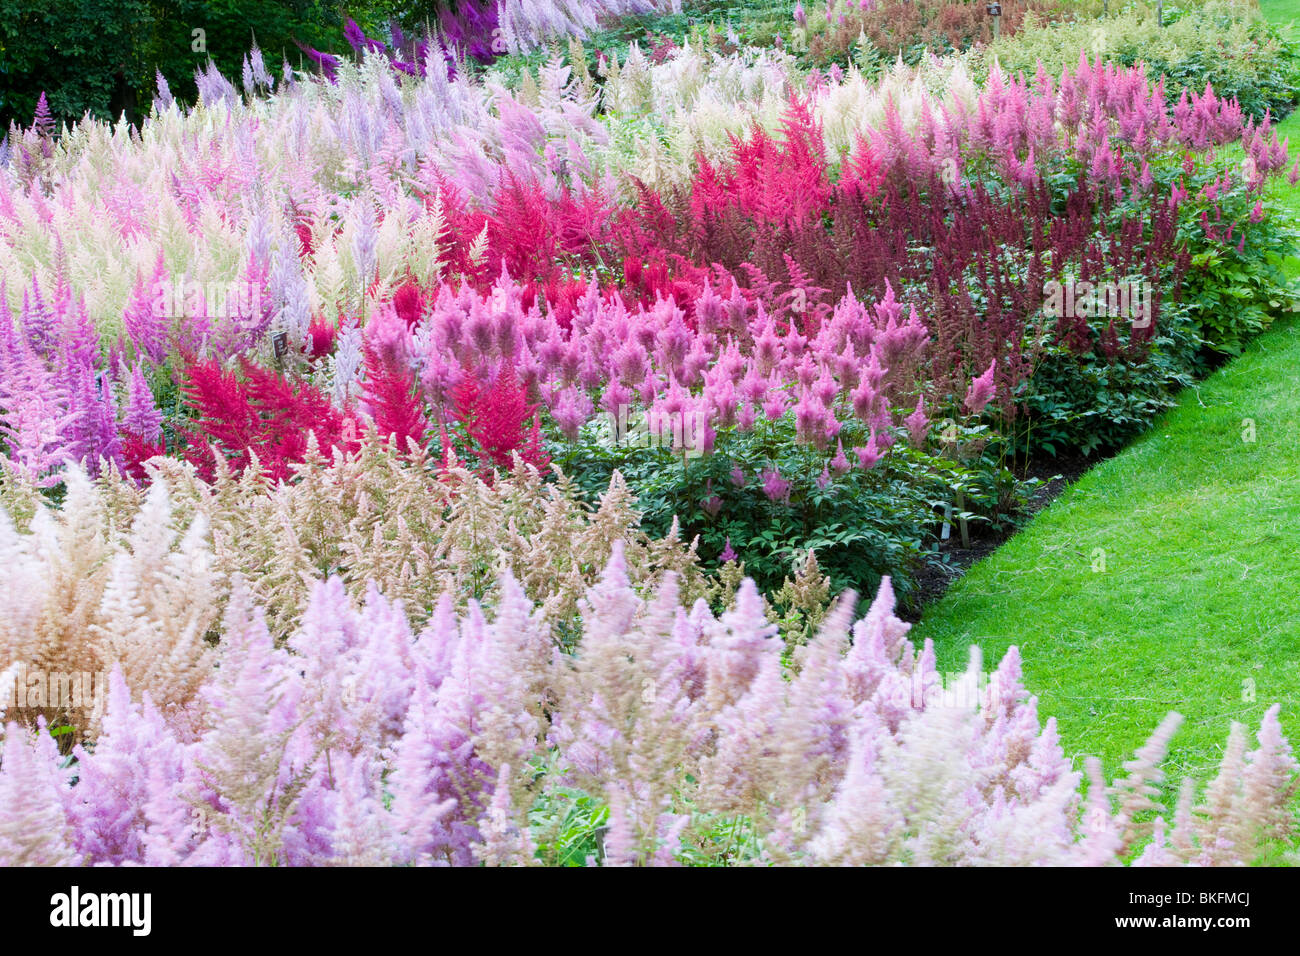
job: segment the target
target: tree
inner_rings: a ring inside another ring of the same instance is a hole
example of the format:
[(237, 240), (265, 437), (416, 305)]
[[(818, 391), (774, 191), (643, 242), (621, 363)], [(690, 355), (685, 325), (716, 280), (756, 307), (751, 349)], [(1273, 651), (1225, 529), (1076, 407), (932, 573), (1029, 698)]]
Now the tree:
[(196, 92), (192, 74), (211, 60), (237, 84), (243, 58), (256, 40), (271, 66), (286, 58), (297, 67), (300, 57), (294, 39), (323, 50), (344, 50), (342, 5), (328, 0), (112, 0), (0, 0), (0, 124), (30, 124), (40, 93), (45, 91), (55, 120), (75, 121), (86, 113), (111, 122), (125, 114), (130, 122), (147, 112), (154, 92), (156, 71), (163, 73), (177, 98), (192, 99)]

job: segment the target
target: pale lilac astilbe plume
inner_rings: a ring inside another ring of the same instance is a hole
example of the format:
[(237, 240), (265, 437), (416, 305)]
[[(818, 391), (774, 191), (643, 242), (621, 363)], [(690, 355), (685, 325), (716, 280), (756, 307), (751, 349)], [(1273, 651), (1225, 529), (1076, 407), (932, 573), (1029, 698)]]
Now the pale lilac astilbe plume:
[[(74, 823), (78, 851), (94, 861), (113, 864), (158, 862), (150, 853), (147, 838), (152, 823), (151, 814), (156, 814), (162, 805), (175, 801), (173, 788), (179, 785), (184, 773), (184, 749), (146, 693), (141, 704), (133, 703), (120, 667), (114, 667), (109, 682), (107, 707), (100, 733), (93, 746), (93, 755), (80, 745), (73, 750), (79, 766), (79, 780), (68, 798), (70, 816)], [(190, 808), (178, 803), (173, 809), (183, 814)]]
[(12, 722), (6, 725), (0, 759), (0, 862), (7, 866), (36, 866), (75, 865), (84, 861), (74, 847), (74, 832), (66, 811), (68, 773), (60, 768), (62, 761), (55, 742), (41, 718), (34, 734)]

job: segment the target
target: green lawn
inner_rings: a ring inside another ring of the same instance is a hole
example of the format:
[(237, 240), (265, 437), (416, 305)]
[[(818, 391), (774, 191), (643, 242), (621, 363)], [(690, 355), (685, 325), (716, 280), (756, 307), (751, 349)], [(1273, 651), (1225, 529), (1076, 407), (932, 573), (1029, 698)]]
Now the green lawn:
[[(1231, 719), (1254, 725), (1272, 702), (1282, 702), (1284, 729), (1300, 743), (1300, 504), (1300, 321), (1287, 317), (1258, 339), (1245, 354), (1184, 395), (1180, 404), (1129, 449), (1088, 473), (999, 551), (970, 570), (915, 628), (914, 637), (934, 639), (943, 671), (963, 668), (970, 643), (981, 645), (988, 668), (1014, 643), (1024, 652), (1027, 686), (1039, 696), (1042, 716), (1056, 716), (1068, 754), (1098, 754), (1113, 775), (1170, 709), (1188, 718), (1174, 740), (1167, 769), (1175, 779), (1190, 771), (1203, 778), (1218, 761)], [(1274, 22), (1300, 21), (1300, 0), (1266, 1), (1263, 9)], [(1293, 114), (1279, 128), (1300, 148), (1300, 114)], [(1300, 212), (1300, 192), (1282, 184), (1277, 195)]]

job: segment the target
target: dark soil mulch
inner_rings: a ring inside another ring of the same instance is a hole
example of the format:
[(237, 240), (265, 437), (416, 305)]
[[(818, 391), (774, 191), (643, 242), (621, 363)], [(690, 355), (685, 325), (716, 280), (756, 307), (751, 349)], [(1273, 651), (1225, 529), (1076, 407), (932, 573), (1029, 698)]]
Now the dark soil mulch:
[[(940, 543), (939, 553), (942, 562), (929, 563), (914, 575), (915, 589), (906, 605), (900, 607), (896, 613), (904, 620), (915, 623), (929, 605), (941, 598), (951, 584), (959, 578), (973, 565), (996, 550), (1016, 532), (1015, 528), (997, 531), (981, 526), (971, 527), (971, 548), (962, 548), (959, 530), (954, 525), (949, 539)], [(1029, 463), (1018, 476), (1024, 479), (1038, 478), (1042, 482), (1028, 501), (1022, 515), (1025, 520), (1045, 508), (1086, 471), (1114, 453), (1089, 457), (1076, 455), (1046, 458)]]

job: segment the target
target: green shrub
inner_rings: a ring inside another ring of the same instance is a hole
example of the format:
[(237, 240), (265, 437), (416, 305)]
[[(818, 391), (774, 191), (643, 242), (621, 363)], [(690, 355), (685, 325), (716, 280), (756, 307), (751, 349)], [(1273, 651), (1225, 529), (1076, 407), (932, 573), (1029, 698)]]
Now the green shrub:
[[(667, 533), (675, 516), (686, 540), (699, 535), (699, 552), (706, 561), (717, 558), (729, 543), (750, 574), (768, 594), (780, 587), (798, 557), (812, 549), (834, 592), (850, 586), (860, 593), (873, 593), (883, 575), (892, 575), (901, 598), (910, 594), (912, 576), (920, 565), (933, 557), (944, 507), (954, 505), (960, 490), (969, 519), (999, 528), (1008, 526), (1024, 498), (1024, 490), (1004, 466), (1005, 445), (983, 425), (952, 427), (952, 423), (933, 423), (939, 451), (914, 449), (901, 428), (894, 446), (870, 469), (859, 468), (852, 446), (867, 444), (864, 427), (846, 419), (841, 437), (851, 469), (839, 476), (823, 469), (829, 453), (797, 442), (792, 412), (772, 423), (761, 417), (751, 432), (723, 428), (711, 453), (687, 459), (664, 448), (635, 448), (614, 444), (607, 416), (586, 424), (576, 443), (552, 445), (550, 455), (593, 501), (617, 467), (637, 496), (645, 530)], [(774, 468), (790, 486), (788, 500), (772, 501), (764, 491), (763, 472)], [(743, 476), (743, 486), (732, 480), (737, 467)], [(959, 447), (961, 456), (941, 449)], [(943, 438), (957, 439), (946, 447)]]
[(1260, 119), (1268, 112), (1277, 120), (1294, 110), (1300, 85), (1300, 47), (1265, 21), (1254, 3), (1213, 1), (1200, 6), (1164, 6), (1165, 26), (1158, 25), (1154, 6), (1135, 4), (1112, 16), (1071, 22), (1028, 24), (1013, 36), (1006, 36), (982, 50), (976, 58), (976, 75), (986, 76), (995, 58), (1005, 73), (1033, 75), (1040, 62), (1051, 76), (1077, 64), (1082, 50), (1094, 58), (1130, 67), (1144, 61), (1153, 80), (1161, 73), (1167, 77), (1166, 93), (1173, 104), (1185, 88), (1199, 92), (1209, 83), (1219, 96), (1236, 97), (1246, 113)]

